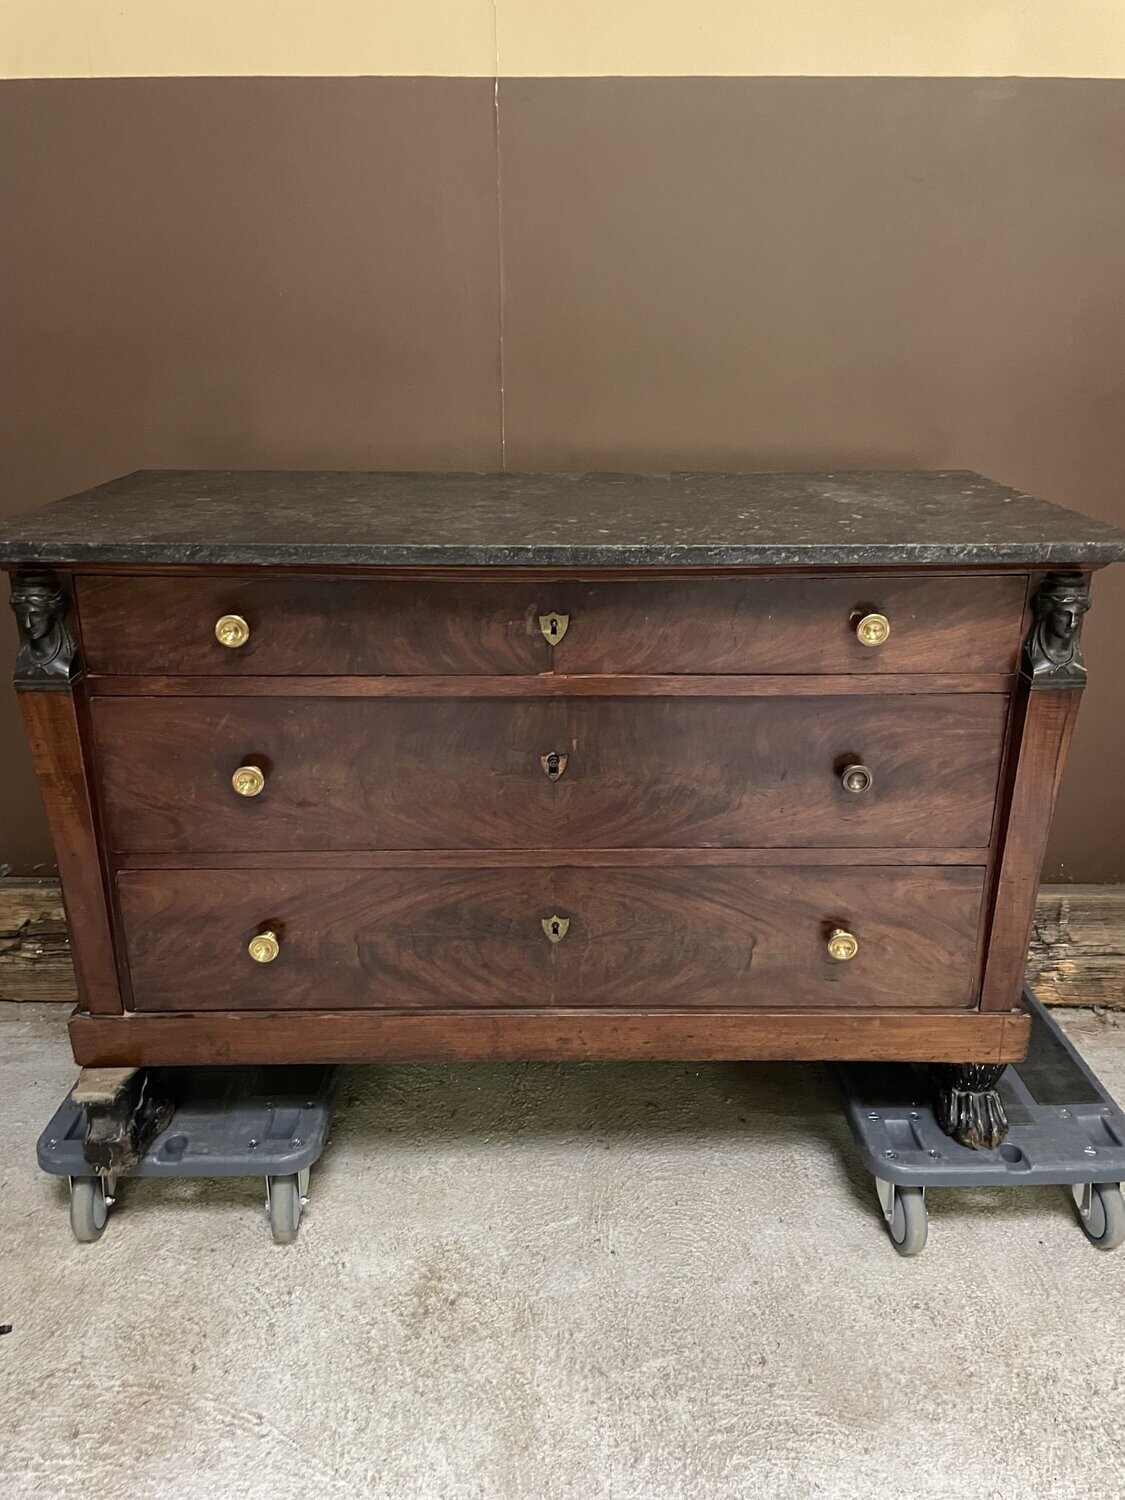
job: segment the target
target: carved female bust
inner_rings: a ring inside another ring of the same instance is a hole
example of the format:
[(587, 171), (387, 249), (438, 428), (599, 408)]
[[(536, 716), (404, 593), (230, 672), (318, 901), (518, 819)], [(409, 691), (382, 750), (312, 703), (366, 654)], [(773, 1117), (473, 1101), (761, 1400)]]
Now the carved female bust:
[(61, 685), (69, 681), (75, 652), (74, 641), (65, 623), (68, 601), (66, 593), (53, 573), (28, 571), (17, 575), (13, 583), (10, 600), (20, 633), (20, 646), (15, 669), (16, 680), (58, 679)]
[(1080, 574), (1058, 574), (1048, 578), (1035, 596), (1033, 603), (1035, 621), (1027, 645), (1028, 663), (1034, 680), (1048, 680), (1057, 685), (1070, 679), (1078, 683), (1084, 682), (1086, 675), (1079, 642), (1080, 621), (1090, 607), (1089, 588)]

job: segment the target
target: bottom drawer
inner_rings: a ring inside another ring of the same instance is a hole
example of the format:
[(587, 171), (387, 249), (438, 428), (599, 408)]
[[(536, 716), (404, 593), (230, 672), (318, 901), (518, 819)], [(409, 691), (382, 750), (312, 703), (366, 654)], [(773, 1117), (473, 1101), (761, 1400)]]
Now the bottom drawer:
[[(887, 1007), (905, 1009), (970, 1007), (976, 1000), (977, 939), (984, 871), (977, 867), (720, 867), (638, 868), (190, 870), (122, 872), (118, 884), (135, 1008), (143, 1011), (584, 1007), (627, 1009)], [(856, 951), (852, 958), (833, 958), (829, 939), (837, 929), (854, 936)], [(258, 949), (266, 963), (250, 956), (252, 940), (269, 933)]]

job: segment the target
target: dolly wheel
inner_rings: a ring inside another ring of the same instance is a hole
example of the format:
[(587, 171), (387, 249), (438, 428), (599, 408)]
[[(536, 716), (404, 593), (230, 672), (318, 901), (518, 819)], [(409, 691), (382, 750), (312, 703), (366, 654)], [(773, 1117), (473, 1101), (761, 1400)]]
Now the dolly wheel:
[(903, 1256), (913, 1256), (919, 1254), (926, 1245), (928, 1230), (928, 1214), (922, 1190), (917, 1186), (896, 1187), (892, 1218), (887, 1223), (888, 1233), (898, 1253)]
[[(1113, 1250), (1125, 1242), (1125, 1202), (1120, 1183), (1095, 1183), (1088, 1185), (1088, 1200), (1086, 1200), (1087, 1185), (1076, 1185), (1073, 1190), (1080, 1226), (1092, 1244), (1101, 1250)], [(1088, 1204), (1084, 1212), (1084, 1200)]]
[(72, 1180), (70, 1194), (70, 1223), (75, 1239), (81, 1243), (92, 1243), (100, 1238), (107, 1222), (109, 1208), (104, 1180), (99, 1177), (79, 1177)]
[(302, 1205), (299, 1178), (297, 1174), (269, 1177), (267, 1181), (267, 1195), (272, 1236), (276, 1243), (287, 1244), (296, 1240)]

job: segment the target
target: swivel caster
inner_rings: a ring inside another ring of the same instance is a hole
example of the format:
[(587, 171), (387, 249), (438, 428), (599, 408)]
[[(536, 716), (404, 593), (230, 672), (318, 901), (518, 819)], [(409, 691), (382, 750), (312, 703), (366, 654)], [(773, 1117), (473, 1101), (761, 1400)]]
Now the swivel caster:
[(309, 1174), (307, 1169), (299, 1173), (266, 1177), (266, 1206), (269, 1217), (272, 1236), (275, 1243), (286, 1244), (296, 1241), (302, 1209), (307, 1202)]
[(92, 1243), (100, 1238), (106, 1225), (109, 1209), (114, 1200), (112, 1194), (113, 1182), (99, 1176), (89, 1177), (75, 1177), (70, 1179), (70, 1224), (75, 1240), (81, 1243)]
[(1071, 1190), (1078, 1216), (1080, 1226), (1094, 1247), (1104, 1250), (1113, 1250), (1125, 1242), (1125, 1200), (1120, 1183), (1083, 1183), (1072, 1185)]
[(903, 1256), (918, 1255), (926, 1246), (928, 1231), (928, 1212), (925, 1204), (924, 1189), (916, 1186), (900, 1186), (876, 1178), (876, 1187), (888, 1234), (896, 1250)]

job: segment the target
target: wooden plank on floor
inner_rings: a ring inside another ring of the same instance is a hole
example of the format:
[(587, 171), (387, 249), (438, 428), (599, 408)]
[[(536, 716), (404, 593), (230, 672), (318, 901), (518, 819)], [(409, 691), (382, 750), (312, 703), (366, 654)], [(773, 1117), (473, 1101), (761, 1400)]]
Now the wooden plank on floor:
[(77, 993), (59, 881), (51, 879), (24, 879), (9, 877), (0, 879), (0, 1001), (56, 1001), (74, 1003)]
[(1125, 885), (1071, 885), (1040, 888), (1030, 946), (1027, 975), (1039, 998), (1048, 1005), (1098, 1006), (1125, 1010)]

